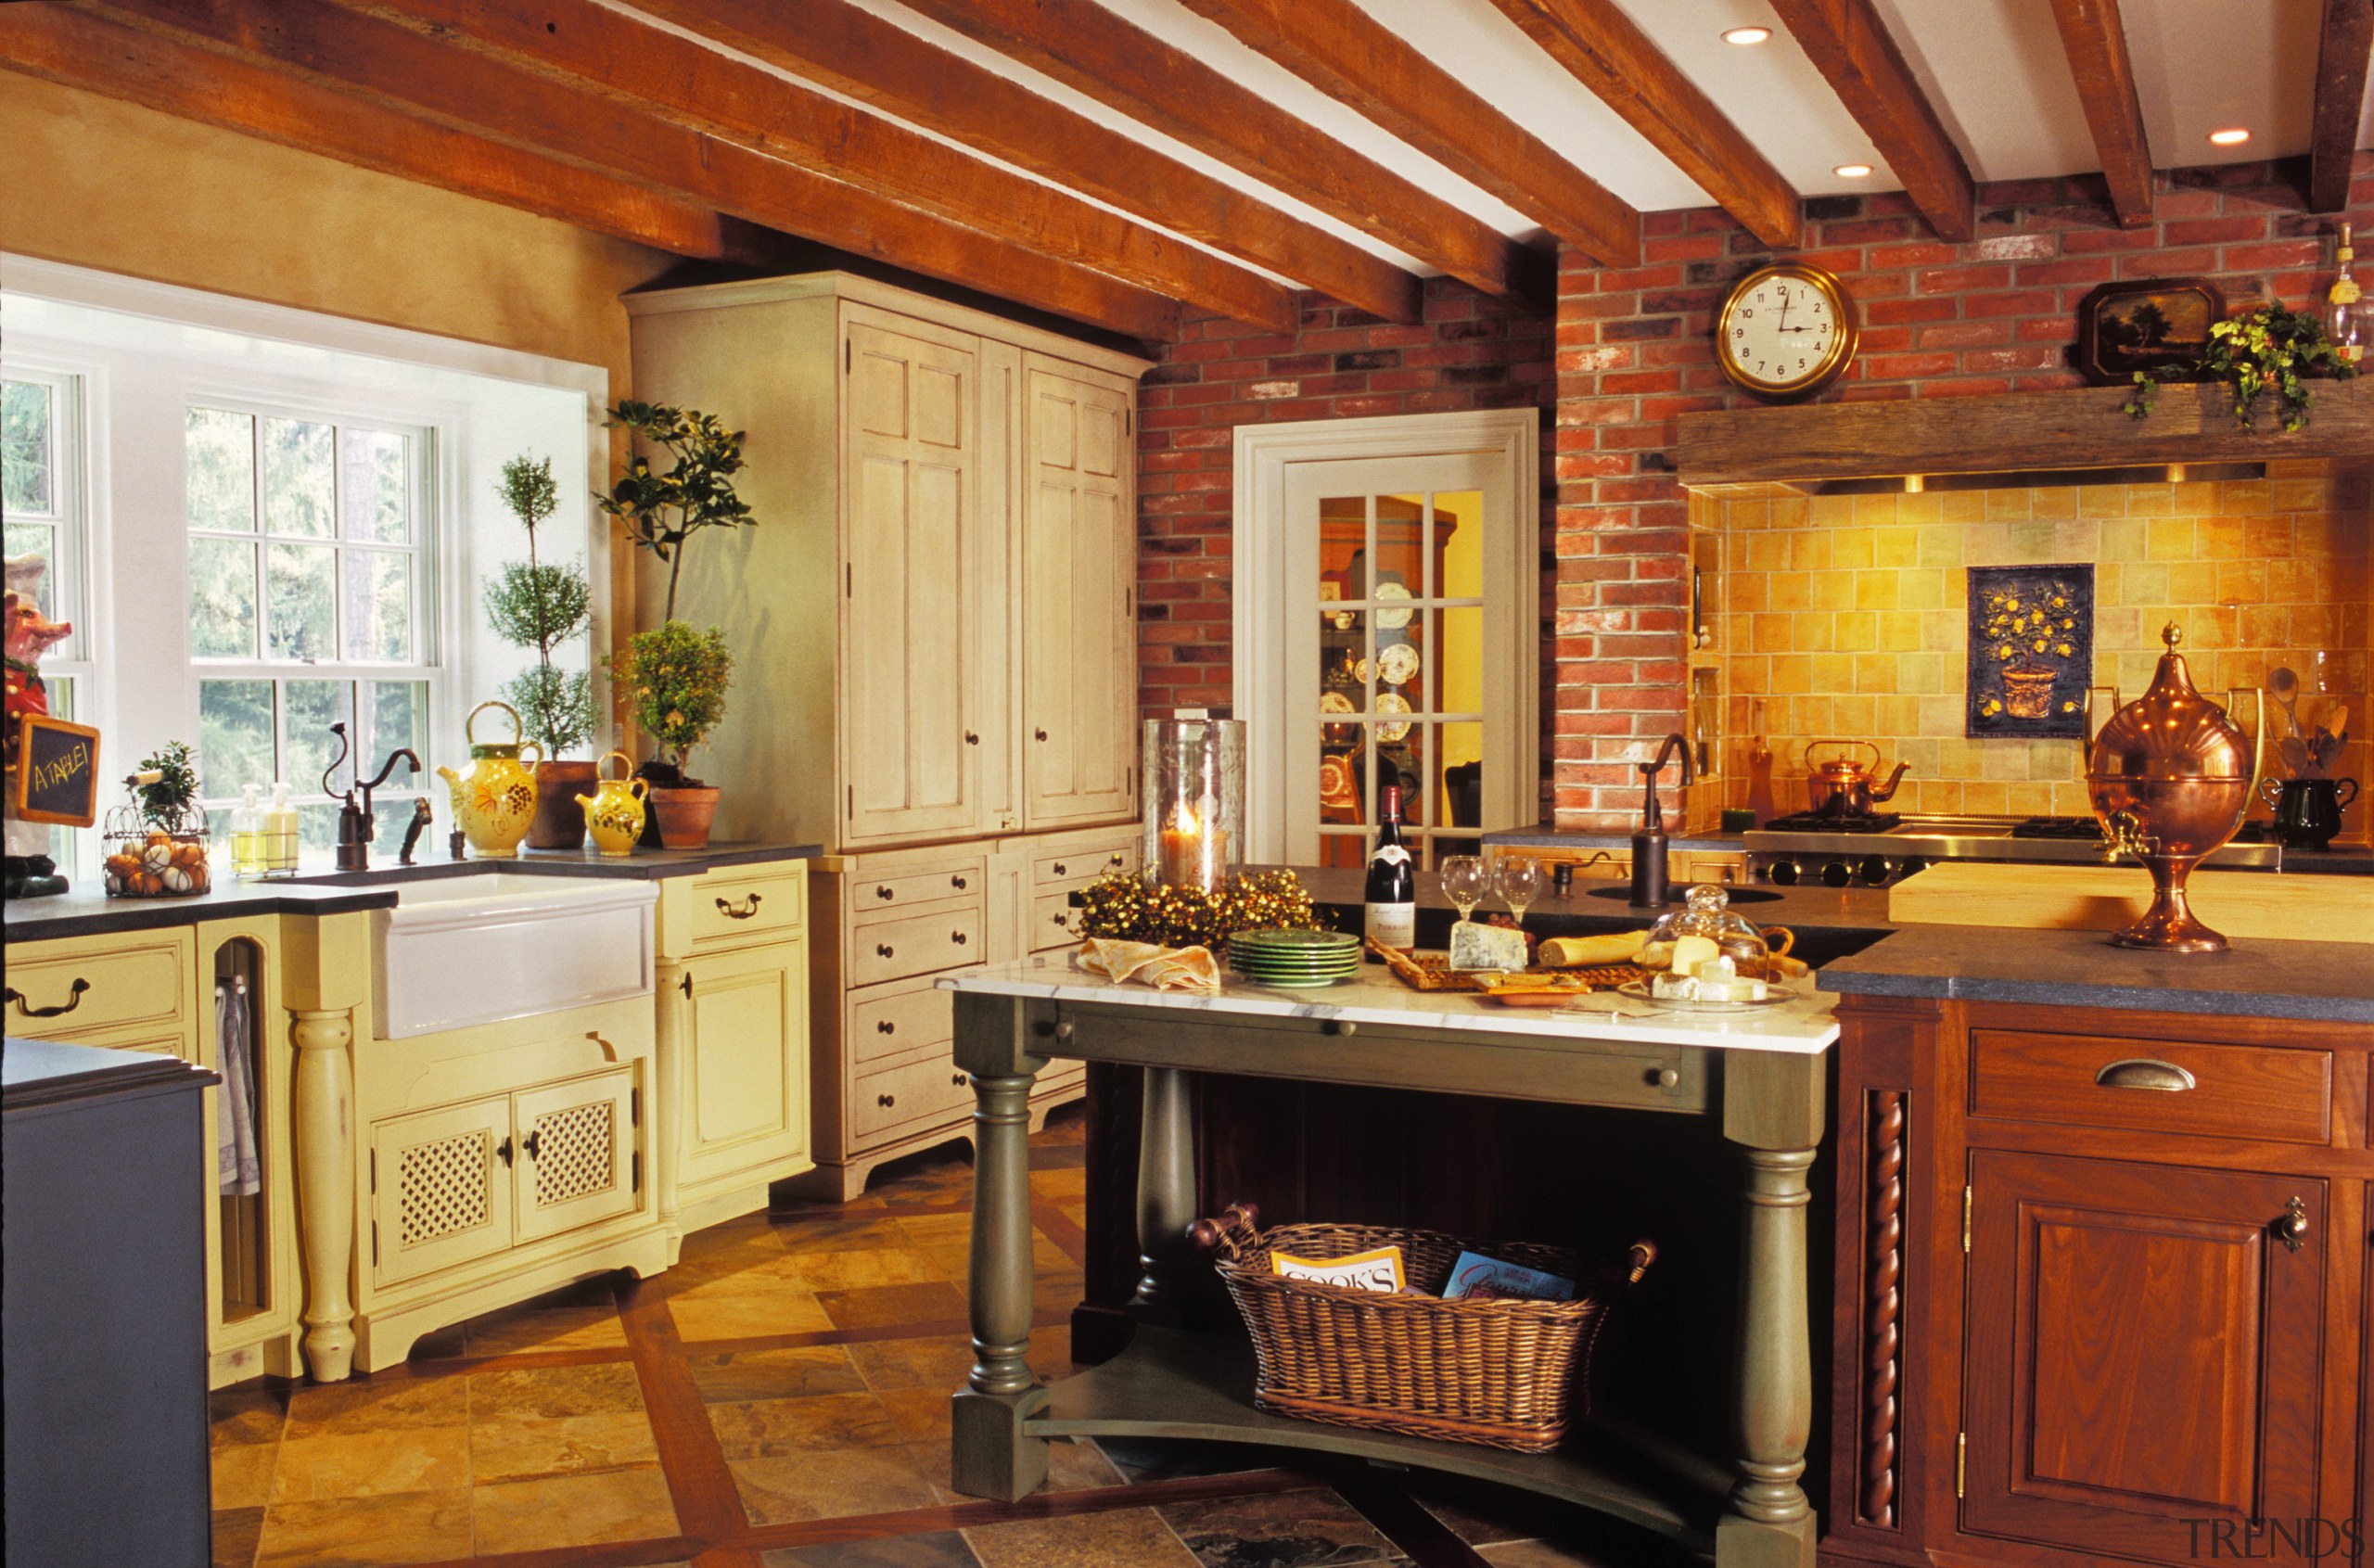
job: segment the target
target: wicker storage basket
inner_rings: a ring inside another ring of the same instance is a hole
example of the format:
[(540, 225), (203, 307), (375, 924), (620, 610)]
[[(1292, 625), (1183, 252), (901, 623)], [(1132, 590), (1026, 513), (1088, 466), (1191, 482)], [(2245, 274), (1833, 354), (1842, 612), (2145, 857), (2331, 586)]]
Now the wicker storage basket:
[[(1622, 1260), (1592, 1270), (1576, 1252), (1539, 1244), (1472, 1242), (1436, 1232), (1381, 1227), (1304, 1224), (1257, 1231), (1258, 1212), (1243, 1204), (1193, 1228), (1193, 1238), (1207, 1250), (1250, 1332), (1257, 1358), (1257, 1407), (1269, 1412), (1373, 1430), (1538, 1453), (1552, 1450), (1588, 1409), (1590, 1358), (1608, 1308), (1654, 1261), (1654, 1244), (1637, 1241)], [(1439, 1294), (1462, 1250), (1575, 1279), (1581, 1289), (1574, 1301), (1443, 1300)], [(1385, 1294), (1289, 1279), (1270, 1271), (1272, 1250), (1309, 1258), (1339, 1256), (1385, 1246), (1401, 1248), (1407, 1293)]]

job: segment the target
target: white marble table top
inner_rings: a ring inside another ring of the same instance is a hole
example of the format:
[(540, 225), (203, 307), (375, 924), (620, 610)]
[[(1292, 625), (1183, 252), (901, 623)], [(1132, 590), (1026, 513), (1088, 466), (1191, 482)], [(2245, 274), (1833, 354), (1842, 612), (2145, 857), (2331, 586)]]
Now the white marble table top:
[(1592, 992), (1569, 1008), (1511, 1008), (1466, 992), (1419, 992), (1402, 984), (1379, 965), (1364, 964), (1358, 977), (1321, 988), (1268, 988), (1226, 975), (1219, 992), (1157, 991), (1142, 985), (1122, 985), (1076, 967), (1071, 953), (1060, 952), (941, 978), (939, 988), (961, 992), (1130, 1006), (1517, 1035), (1538, 1039), (1626, 1041), (1818, 1055), (1839, 1038), (1829, 998), (1800, 980), (1800, 997), (1789, 1002), (1734, 1014), (1713, 1015), (1676, 1013), (1609, 992)]

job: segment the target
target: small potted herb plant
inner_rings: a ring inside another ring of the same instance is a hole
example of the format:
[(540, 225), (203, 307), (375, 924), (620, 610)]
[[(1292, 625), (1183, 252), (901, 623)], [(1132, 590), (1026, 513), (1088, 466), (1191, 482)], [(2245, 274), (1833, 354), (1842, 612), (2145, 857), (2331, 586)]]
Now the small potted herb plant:
[(749, 527), (755, 520), (734, 489), (733, 477), (742, 469), (744, 432), (728, 430), (715, 416), (701, 412), (629, 401), (609, 411), (611, 427), (626, 428), (639, 441), (660, 449), (671, 461), (664, 471), (638, 450), (608, 494), (595, 497), (602, 511), (619, 521), (634, 544), (669, 567), (661, 625), (636, 634), (626, 651), (610, 661), (614, 682), (660, 753), (636, 770), (651, 784), (649, 831), (667, 848), (705, 846), (719, 791), (684, 775), (688, 756), (721, 718), (732, 658), (717, 628), (703, 631), (674, 617), (684, 551), (690, 539), (706, 529)]
[(657, 767), (646, 766), (645, 777), (663, 767), (672, 783), (650, 789), (652, 814), (662, 846), (671, 848), (698, 848), (707, 845), (721, 792), (686, 773), (691, 753), (722, 718), (733, 657), (718, 628), (701, 631), (672, 618), (657, 628), (637, 633), (609, 666), (620, 695), (631, 704), (637, 722), (661, 749)]
[(497, 496), (527, 530), (528, 561), (508, 563), (485, 586), (487, 614), (493, 631), (515, 646), (534, 650), (537, 663), (504, 685), (500, 694), (518, 712), (524, 735), (537, 743), (544, 758), (535, 768), (539, 804), (526, 836), (529, 847), (548, 849), (578, 848), (585, 838), (585, 821), (576, 797), (593, 788), (597, 764), (560, 755), (589, 738), (595, 721), (590, 672), (555, 666), (554, 650), (583, 633), (590, 621), (591, 587), (579, 564), (539, 561), (536, 530), (557, 508), (558, 495), (549, 456), (533, 462), (523, 454), (504, 464)]

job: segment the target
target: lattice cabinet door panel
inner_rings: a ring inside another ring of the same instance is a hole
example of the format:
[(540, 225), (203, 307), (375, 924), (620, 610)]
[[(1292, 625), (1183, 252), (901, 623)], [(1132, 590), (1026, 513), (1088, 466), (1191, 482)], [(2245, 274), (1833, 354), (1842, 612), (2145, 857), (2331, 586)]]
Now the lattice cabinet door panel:
[(517, 1199), (517, 1240), (525, 1243), (633, 1211), (640, 1202), (640, 1149), (634, 1070), (622, 1067), (512, 1095), (513, 1121), (520, 1153), (514, 1169)]
[(373, 1124), (370, 1161), (375, 1278), (382, 1284), (406, 1280), (504, 1250), (513, 1243), (511, 1163), (516, 1155), (508, 1097), (498, 1096), (455, 1106), (390, 1118)]
[(809, 1122), (807, 1082), (808, 949), (805, 942), (789, 942), (699, 960), (692, 967), (685, 1076), (691, 1097), (682, 1122), (683, 1153), (678, 1167), (680, 1184), (690, 1184), (799, 1155), (807, 1144)]

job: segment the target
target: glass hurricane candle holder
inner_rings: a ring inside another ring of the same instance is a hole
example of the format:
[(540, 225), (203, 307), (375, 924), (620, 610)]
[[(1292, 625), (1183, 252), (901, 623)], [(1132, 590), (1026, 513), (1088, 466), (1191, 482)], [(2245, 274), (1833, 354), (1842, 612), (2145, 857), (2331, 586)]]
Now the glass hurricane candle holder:
[(1144, 827), (1142, 864), (1151, 884), (1193, 887), (1211, 894), (1242, 868), (1245, 806), (1245, 725), (1237, 720), (1181, 719), (1146, 720), (1142, 728)]

